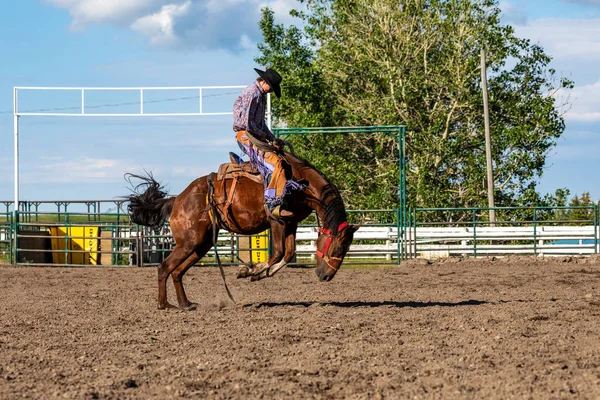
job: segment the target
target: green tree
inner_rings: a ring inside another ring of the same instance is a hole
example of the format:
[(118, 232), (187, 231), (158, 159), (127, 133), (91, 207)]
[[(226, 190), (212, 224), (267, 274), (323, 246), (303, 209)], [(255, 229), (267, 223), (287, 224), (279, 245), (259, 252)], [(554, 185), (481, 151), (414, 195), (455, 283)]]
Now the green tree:
[[(540, 46), (516, 37), (512, 27), (502, 25), (496, 0), (308, 0), (303, 13), (294, 12), (302, 21), (304, 29), (275, 24), (272, 12), (266, 9), (260, 24), (264, 38), (257, 62), (275, 67), (284, 75), (284, 96), (275, 109), (279, 126), (407, 125), (408, 197), (410, 206), (443, 207), (474, 207), (487, 205), (484, 137), (480, 69), (480, 50), (483, 45), (488, 54), (490, 110), (496, 206), (536, 205), (554, 201), (537, 194), (536, 183), (543, 172), (546, 155), (556, 144), (565, 127), (557, 91), (573, 87), (570, 80), (558, 78), (549, 65), (551, 59)], [(396, 206), (397, 158), (394, 140), (384, 135), (362, 136), (352, 137), (313, 137), (294, 141), (297, 151), (310, 160), (338, 185), (352, 208), (379, 208)]]
[[(585, 207), (583, 208), (575, 208), (568, 210), (566, 217), (569, 221), (578, 220), (583, 220), (590, 221), (594, 219), (594, 211), (593, 209), (594, 203), (591, 199), (589, 192), (583, 192), (580, 198), (576, 195), (570, 200), (569, 205), (571, 207)], [(574, 222), (571, 224), (577, 225), (580, 223)]]

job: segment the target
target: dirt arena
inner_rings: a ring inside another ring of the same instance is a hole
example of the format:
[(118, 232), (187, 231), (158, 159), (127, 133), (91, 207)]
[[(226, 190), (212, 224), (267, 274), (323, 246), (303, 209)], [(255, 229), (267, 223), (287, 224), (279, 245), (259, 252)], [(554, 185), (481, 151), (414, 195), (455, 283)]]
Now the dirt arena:
[[(331, 283), (319, 283), (312, 269), (284, 269), (276, 277), (258, 282), (235, 280), (235, 268), (226, 268), (227, 277), (238, 306), (228, 305), (217, 268), (194, 268), (185, 277), (189, 298), (201, 304), (196, 311), (156, 310), (156, 268), (15, 268), (0, 265), (0, 399), (150, 399), (191, 398), (242, 399), (448, 399), (452, 398), (485, 399), (598, 399), (600, 394), (600, 258), (571, 258), (553, 259), (511, 258), (494, 260), (407, 262), (400, 266), (365, 269), (343, 268)], [(169, 281), (169, 300), (176, 305), (172, 285)]]

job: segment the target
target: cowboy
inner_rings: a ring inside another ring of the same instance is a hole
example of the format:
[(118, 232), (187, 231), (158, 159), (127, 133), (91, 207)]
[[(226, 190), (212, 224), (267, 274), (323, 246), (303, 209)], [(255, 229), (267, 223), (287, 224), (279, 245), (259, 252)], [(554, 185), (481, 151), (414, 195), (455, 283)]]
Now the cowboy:
[[(288, 181), (282, 164), (282, 153), (285, 142), (272, 134), (265, 121), (267, 93), (274, 93), (279, 98), (281, 94), (280, 84), (282, 80), (281, 76), (274, 70), (268, 68), (264, 71), (254, 68), (259, 76), (256, 81), (245, 88), (235, 102), (233, 109), (233, 116), (234, 120), (233, 129), (236, 133), (236, 139), (242, 149), (249, 157), (251, 163), (259, 169), (265, 184), (264, 199), (267, 210), (276, 218), (286, 218), (293, 217), (293, 213), (282, 208), (284, 196), (292, 190), (299, 189), (298, 183), (292, 180)], [(267, 152), (260, 150), (249, 141), (248, 132), (257, 139), (265, 143), (269, 142), (280, 151)]]

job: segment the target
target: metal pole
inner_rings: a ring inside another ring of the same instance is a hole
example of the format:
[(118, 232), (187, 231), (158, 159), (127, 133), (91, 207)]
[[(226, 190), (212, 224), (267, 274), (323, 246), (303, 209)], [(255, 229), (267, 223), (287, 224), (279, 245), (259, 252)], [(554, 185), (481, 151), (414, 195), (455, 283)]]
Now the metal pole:
[[(401, 204), (403, 216), (402, 232), (404, 236), (406, 234), (407, 226), (407, 197), (406, 174), (406, 148), (405, 144), (406, 130), (406, 126), (401, 126), (398, 133), (400, 134), (399, 141), (400, 151), (399, 149), (400, 165), (400, 173), (401, 191), (402, 189), (401, 198)], [(407, 258), (406, 256), (406, 241), (404, 240), (405, 245), (404, 246), (403, 251), (405, 255), (403, 258)]]
[(536, 208), (533, 208), (533, 245), (534, 255), (537, 255), (537, 227), (536, 218), (537, 220), (536, 212)]
[(14, 128), (14, 202), (14, 210), (18, 212), (19, 206), (19, 143), (18, 139), (19, 131), (18, 101), (18, 95), (17, 88), (14, 88), (13, 120)]
[(14, 115), (14, 210), (17, 211), (19, 210), (19, 119), (18, 115)]
[(199, 88), (199, 113), (202, 114), (203, 112), (203, 93), (202, 88)]
[(496, 221), (494, 199), (494, 183), (492, 163), (491, 152), (491, 144), (490, 129), (489, 116), (488, 95), (487, 88), (486, 65), (486, 58), (485, 51), (482, 47), (481, 52), (481, 75), (483, 96), (484, 114), (485, 135), (486, 149), (487, 188), (490, 226), (494, 226)]
[(594, 203), (594, 218), (593, 222), (594, 226), (594, 254), (598, 254), (598, 205)]
[(19, 230), (18, 225), (19, 217), (18, 219), (19, 203), (19, 142), (18, 140), (19, 130), (18, 101), (18, 92), (15, 86), (14, 91), (13, 102), (14, 100), (13, 109), (14, 142), (14, 215), (12, 223), (14, 227), (13, 233), (14, 235), (12, 252), (14, 252), (14, 259), (11, 254), (12, 263), (17, 264), (18, 258), (18, 238)]
[(404, 191), (405, 189), (403, 183), (403, 170), (402, 166), (403, 160), (403, 150), (401, 128), (399, 128), (394, 134), (397, 142), (398, 158), (398, 210), (396, 218), (397, 218), (397, 236), (396, 238), (398, 246), (398, 257), (397, 264), (400, 264), (405, 255), (405, 247), (406, 243), (405, 240), (406, 214), (405, 205), (403, 201)]

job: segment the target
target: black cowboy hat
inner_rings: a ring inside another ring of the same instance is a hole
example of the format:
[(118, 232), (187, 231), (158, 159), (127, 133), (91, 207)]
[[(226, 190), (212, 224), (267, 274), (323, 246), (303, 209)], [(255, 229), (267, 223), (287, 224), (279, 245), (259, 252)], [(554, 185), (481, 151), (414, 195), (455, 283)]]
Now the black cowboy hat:
[(281, 92), (280, 84), (282, 80), (282, 77), (275, 70), (267, 68), (265, 72), (254, 67), (254, 69), (259, 75), (263, 79), (267, 82), (274, 92), (278, 98), (280, 98)]

